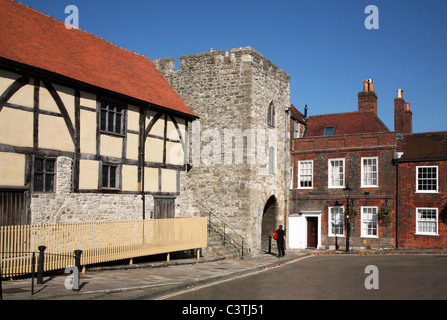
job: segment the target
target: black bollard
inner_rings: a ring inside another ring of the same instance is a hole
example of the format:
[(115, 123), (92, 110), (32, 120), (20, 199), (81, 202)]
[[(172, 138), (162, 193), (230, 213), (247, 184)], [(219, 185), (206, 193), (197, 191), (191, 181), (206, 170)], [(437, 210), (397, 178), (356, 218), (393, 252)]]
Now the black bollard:
[(45, 246), (39, 246), (38, 248), (39, 252), (38, 269), (37, 280), (37, 284), (43, 284), (43, 280), (44, 264), (44, 252), (46, 248)]
[(271, 250), (272, 240), (272, 236), (269, 236), (269, 242), (268, 253), (271, 254)]
[(81, 266), (80, 262), (82, 251), (83, 250), (76, 250), (74, 251), (75, 257), (75, 265), (78, 269), (80, 273), (81, 271)]
[[(75, 257), (75, 265), (78, 271), (77, 280), (77, 284), (73, 286), (73, 291), (79, 291), (79, 276), (81, 272), (81, 264), (80, 262), (81, 258), (82, 250), (76, 250), (74, 251)], [(74, 282), (75, 280), (77, 278), (74, 278)]]
[(35, 252), (32, 252), (32, 257), (31, 262), (32, 270), (31, 287), (31, 295), (34, 295), (34, 287), (35, 271), (35, 267), (36, 261)]

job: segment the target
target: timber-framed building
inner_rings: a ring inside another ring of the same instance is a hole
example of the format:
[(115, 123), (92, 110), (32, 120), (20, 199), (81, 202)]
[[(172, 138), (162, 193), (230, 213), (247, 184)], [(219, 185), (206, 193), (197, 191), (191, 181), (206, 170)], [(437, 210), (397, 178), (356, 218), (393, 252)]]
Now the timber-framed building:
[(0, 132), (0, 197), (1, 225), (60, 223), (88, 221), (169, 218), (175, 217), (175, 200), (180, 191), (180, 172), (186, 169), (186, 133), (190, 122), (198, 118), (176, 93), (147, 57), (124, 49), (80, 29), (69, 29), (61, 22), (15, 1), (0, 0)]

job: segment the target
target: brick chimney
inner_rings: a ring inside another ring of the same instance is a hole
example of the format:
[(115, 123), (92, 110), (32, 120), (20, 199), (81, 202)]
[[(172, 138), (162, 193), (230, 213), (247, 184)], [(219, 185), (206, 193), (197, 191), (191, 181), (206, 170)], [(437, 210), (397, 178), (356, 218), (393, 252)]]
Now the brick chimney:
[(403, 133), (412, 133), (412, 113), (410, 107), (410, 103), (405, 103), (403, 96), (403, 90), (398, 88), (397, 92), (397, 96), (394, 101), (395, 109), (395, 120), (394, 118), (395, 126), (395, 131)]
[(377, 95), (374, 91), (373, 84), (374, 84), (374, 80), (372, 79), (368, 79), (363, 81), (363, 91), (358, 93), (358, 111), (365, 111), (372, 112), (377, 116), (378, 112), (377, 111)]

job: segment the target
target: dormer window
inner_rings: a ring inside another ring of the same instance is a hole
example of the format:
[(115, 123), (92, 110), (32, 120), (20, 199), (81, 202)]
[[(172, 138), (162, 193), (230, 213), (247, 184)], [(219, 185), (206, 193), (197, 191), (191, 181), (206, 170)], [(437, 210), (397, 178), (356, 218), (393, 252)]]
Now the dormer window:
[(326, 126), (324, 129), (323, 136), (330, 136), (334, 135), (335, 131), (335, 126)]

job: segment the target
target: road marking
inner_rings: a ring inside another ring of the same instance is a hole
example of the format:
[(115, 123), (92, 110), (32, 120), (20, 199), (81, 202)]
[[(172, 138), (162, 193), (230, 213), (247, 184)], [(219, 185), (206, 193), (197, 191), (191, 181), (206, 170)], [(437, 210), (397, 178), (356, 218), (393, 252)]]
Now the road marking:
[(260, 269), (252, 272), (248, 272), (244, 274), (237, 274), (227, 279), (218, 280), (215, 282), (210, 283), (196, 286), (189, 287), (185, 289), (169, 294), (153, 299), (156, 300), (163, 300), (167, 299), (183, 294), (196, 291), (205, 288), (224, 283), (249, 276), (255, 275), (263, 272), (271, 270), (275, 268), (282, 267), (286, 265), (300, 261), (306, 258), (312, 257), (312, 255), (308, 255), (291, 260), (283, 262), (277, 262), (279, 263), (269, 267), (263, 267)]

